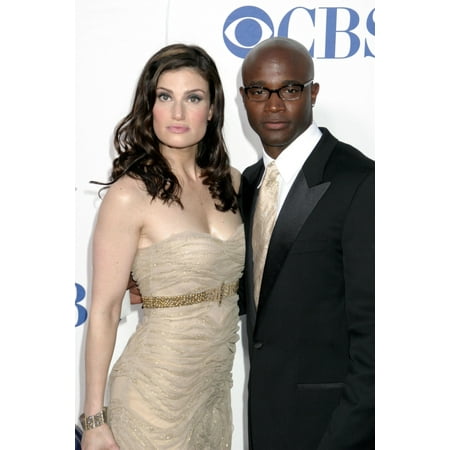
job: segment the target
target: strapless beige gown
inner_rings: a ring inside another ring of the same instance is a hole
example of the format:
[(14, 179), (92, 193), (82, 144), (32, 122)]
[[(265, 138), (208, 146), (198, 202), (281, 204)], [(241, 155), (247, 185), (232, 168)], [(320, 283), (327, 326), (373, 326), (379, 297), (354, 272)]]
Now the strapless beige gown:
[[(108, 421), (121, 450), (158, 450), (169, 449), (218, 450), (231, 448), (232, 424), (231, 402), (232, 368), (238, 334), (238, 317), (237, 294), (231, 294), (220, 301), (208, 301), (182, 306), (151, 308), (143, 308), (142, 319), (123, 352), (112, 369), (110, 377), (110, 402), (108, 410)], [(236, 281), (241, 277), (244, 261), (244, 230), (241, 224), (232, 237), (224, 241), (205, 233), (185, 232), (138, 251), (133, 266), (133, 275), (144, 297), (160, 296), (169, 297), (205, 291)]]

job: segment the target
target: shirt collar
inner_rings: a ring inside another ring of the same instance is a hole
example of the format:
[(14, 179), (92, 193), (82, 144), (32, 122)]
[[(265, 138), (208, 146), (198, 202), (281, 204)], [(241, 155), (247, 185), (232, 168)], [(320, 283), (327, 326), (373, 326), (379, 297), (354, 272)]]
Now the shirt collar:
[[(312, 121), (312, 124), (286, 148), (279, 155), (276, 160), (276, 165), (281, 177), (285, 183), (289, 183), (299, 172), (303, 166), (304, 163), (314, 149), (321, 137), (322, 133), (316, 123)], [(263, 150), (263, 154), (262, 156), (265, 168), (274, 160)]]

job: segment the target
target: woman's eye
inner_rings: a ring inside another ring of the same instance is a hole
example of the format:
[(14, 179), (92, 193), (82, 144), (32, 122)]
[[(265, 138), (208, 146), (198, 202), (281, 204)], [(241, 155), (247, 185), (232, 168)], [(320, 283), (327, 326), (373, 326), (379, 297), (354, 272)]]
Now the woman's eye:
[(165, 93), (162, 93), (158, 94), (158, 99), (162, 101), (169, 101), (171, 98), (169, 94)]
[(196, 95), (191, 95), (188, 97), (188, 101), (192, 103), (197, 103), (201, 101), (203, 99), (200, 96)]

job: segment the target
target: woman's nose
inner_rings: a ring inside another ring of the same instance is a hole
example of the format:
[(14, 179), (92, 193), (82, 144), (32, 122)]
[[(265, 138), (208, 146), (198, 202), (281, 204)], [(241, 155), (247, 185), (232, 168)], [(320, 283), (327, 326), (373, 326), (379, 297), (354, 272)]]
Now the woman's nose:
[(175, 101), (173, 105), (172, 114), (175, 119), (180, 120), (184, 118), (184, 106), (182, 103), (182, 102)]

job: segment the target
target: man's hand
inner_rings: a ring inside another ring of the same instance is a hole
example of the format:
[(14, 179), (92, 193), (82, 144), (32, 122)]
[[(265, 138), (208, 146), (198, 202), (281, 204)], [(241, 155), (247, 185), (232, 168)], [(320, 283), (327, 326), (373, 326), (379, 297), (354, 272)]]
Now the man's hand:
[(131, 273), (130, 276), (127, 288), (129, 291), (130, 299), (130, 303), (133, 304), (137, 304), (142, 303), (142, 297), (138, 287), (134, 279), (133, 279)]

